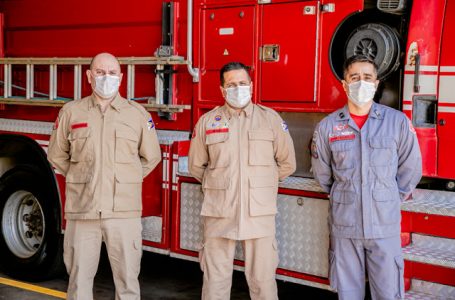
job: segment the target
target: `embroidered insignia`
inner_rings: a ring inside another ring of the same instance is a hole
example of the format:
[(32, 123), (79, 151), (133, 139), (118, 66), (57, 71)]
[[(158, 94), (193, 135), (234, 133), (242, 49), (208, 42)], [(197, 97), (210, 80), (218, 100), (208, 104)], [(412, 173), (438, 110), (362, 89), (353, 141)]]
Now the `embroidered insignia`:
[(288, 130), (288, 126), (286, 122), (284, 120), (281, 124), (283, 131), (287, 132)]
[(71, 129), (73, 130), (75, 129), (88, 127), (88, 123), (75, 123), (71, 125)]
[(333, 129), (335, 131), (341, 131), (349, 128), (349, 125), (347, 124), (338, 124), (334, 126)]
[(56, 120), (55, 120), (53, 129), (55, 130), (58, 129), (59, 121), (59, 117), (57, 116)]
[(216, 115), (214, 119), (216, 120), (214, 121), (220, 121), (222, 117), (220, 116), (222, 115)]
[(149, 131), (155, 127), (155, 125), (152, 118), (151, 117), (147, 123), (147, 128)]
[(411, 120), (408, 120), (409, 124), (409, 129), (411, 133), (416, 134), (416, 131), (413, 125)]

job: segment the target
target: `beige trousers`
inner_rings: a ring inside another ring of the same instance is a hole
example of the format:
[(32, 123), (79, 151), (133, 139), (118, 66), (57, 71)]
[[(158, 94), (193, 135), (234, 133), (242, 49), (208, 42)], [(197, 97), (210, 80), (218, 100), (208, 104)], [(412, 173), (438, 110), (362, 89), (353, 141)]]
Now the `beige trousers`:
[(141, 235), (142, 227), (140, 218), (130, 218), (128, 219), (71, 220), (67, 220), (64, 238), (64, 260), (69, 277), (69, 283), (67, 293), (67, 299), (74, 300), (88, 300), (93, 299), (93, 282), (97, 271), (100, 256), (101, 244), (104, 240), (106, 246), (115, 284), (115, 300), (121, 300), (140, 299), (140, 290), (138, 278), (142, 253), (142, 237)]
[[(265, 237), (263, 238), (253, 239), (241, 241), (243, 248), (245, 259), (245, 275), (249, 286), (250, 296), (252, 300), (274, 300), (278, 299), (275, 275), (276, 269), (278, 265), (278, 254), (276, 241), (275, 237)], [(229, 300), (232, 281), (233, 265), (236, 244), (236, 240), (221, 238), (206, 238), (199, 254), (201, 268), (204, 273), (203, 278), (202, 300)]]

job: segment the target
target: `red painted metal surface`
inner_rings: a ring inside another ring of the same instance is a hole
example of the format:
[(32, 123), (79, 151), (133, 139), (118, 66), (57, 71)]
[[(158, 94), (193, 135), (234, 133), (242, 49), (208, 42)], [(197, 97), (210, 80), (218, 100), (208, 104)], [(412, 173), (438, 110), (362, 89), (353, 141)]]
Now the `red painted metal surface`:
[(402, 232), (411, 232), (420, 233), (454, 239), (455, 237), (455, 219), (454, 217), (410, 212), (402, 212), (403, 217), (402, 226)]
[(414, 278), (426, 281), (435, 282), (442, 284), (451, 286), (455, 286), (455, 269), (438, 266), (422, 263), (409, 261), (405, 261), (405, 278)]
[(317, 29), (319, 18), (319, 6), (317, 1), (307, 1), (303, 2), (277, 3), (271, 5), (261, 6), (262, 21), (260, 41), (261, 47), (276, 45), (278, 53), (277, 61), (265, 61), (263, 57), (259, 63), (260, 71), (260, 102), (315, 102), (315, 84), (316, 56), (318, 44), (317, 35)]
[[(445, 12), (441, 52), (441, 70), (439, 81), (440, 87), (440, 91), (438, 119), (438, 136), (439, 140), (438, 147), (438, 175), (441, 177), (455, 179), (455, 161), (452, 150), (455, 149), (455, 97), (455, 93), (453, 84), (455, 76), (455, 58), (453, 54), (453, 50), (455, 46), (455, 3), (448, 0)], [(444, 112), (440, 112), (444, 108), (450, 111)], [(442, 69), (444, 67), (452, 67), (448, 70)], [(439, 122), (445, 122), (444, 125)]]

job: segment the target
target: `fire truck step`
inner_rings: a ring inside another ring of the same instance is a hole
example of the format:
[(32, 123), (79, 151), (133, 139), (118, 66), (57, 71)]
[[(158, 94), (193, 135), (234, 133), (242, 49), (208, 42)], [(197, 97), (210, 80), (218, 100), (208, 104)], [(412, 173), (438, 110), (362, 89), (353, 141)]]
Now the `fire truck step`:
[(412, 240), (411, 244), (403, 248), (404, 257), (406, 260), (424, 263), (455, 269), (455, 239), (450, 239), (417, 234), (412, 234)]
[(406, 293), (405, 299), (410, 300), (432, 300), (451, 299), (455, 299), (455, 287), (449, 286), (421, 280), (413, 279), (411, 282), (411, 289), (408, 291)]
[(432, 190), (416, 189), (413, 194), (413, 199), (406, 201), (401, 205), (401, 209), (405, 211), (423, 213), (436, 215), (447, 216), (455, 216), (455, 193), (453, 192), (440, 191)]

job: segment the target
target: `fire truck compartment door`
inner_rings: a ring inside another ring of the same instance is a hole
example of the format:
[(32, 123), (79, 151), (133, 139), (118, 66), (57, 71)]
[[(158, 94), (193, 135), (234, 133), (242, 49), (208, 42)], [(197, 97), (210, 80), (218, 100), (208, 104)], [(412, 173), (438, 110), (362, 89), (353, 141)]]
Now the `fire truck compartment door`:
[(262, 6), (262, 33), (259, 52), (260, 60), (260, 101), (265, 102), (315, 102), (315, 81), (317, 54), (317, 27), (319, 8), (318, 1), (305, 1), (303, 2), (277, 3)]
[(438, 120), (437, 124), (438, 136), (438, 176), (451, 179), (455, 178), (455, 163), (453, 149), (455, 149), (455, 70), (455, 57), (452, 52), (455, 45), (453, 37), (455, 36), (455, 1), (448, 1), (446, 5), (445, 16), (444, 21), (441, 52), (439, 86)]
[(223, 101), (219, 87), (219, 71), (224, 64), (235, 61), (241, 62), (249, 67), (253, 67), (254, 41), (254, 17), (255, 13), (253, 5), (238, 7), (220, 8), (203, 10), (203, 23), (201, 51), (201, 100), (216, 100)]

